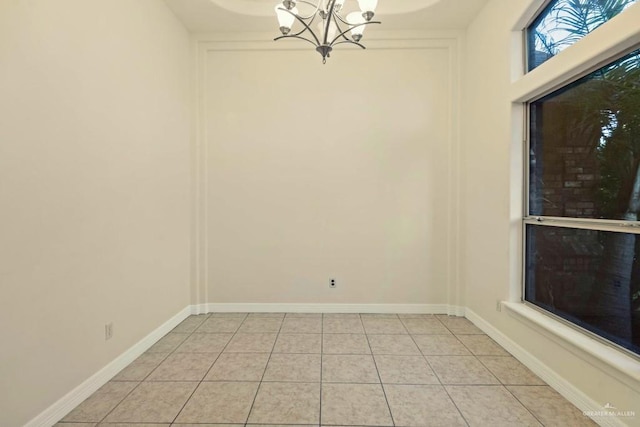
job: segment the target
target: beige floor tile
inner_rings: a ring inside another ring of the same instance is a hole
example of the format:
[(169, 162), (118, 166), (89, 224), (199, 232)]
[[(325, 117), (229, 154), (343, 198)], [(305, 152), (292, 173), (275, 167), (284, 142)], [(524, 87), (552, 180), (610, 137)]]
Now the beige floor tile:
[(597, 424), (579, 410), (558, 393), (550, 387), (546, 386), (508, 386), (507, 389), (514, 394), (517, 399), (546, 427), (562, 427), (566, 426), (579, 427), (588, 427), (597, 426)]
[(250, 353), (255, 352), (260, 353), (271, 352), (273, 348), (277, 335), (276, 333), (236, 333), (227, 346), (224, 351), (234, 353)]
[(385, 354), (390, 355), (421, 355), (420, 351), (414, 342), (411, 336), (407, 335), (368, 335), (368, 340), (372, 351), (374, 355), (381, 355)]
[(264, 376), (263, 381), (276, 382), (320, 382), (321, 362), (321, 354), (272, 354), (267, 366)]
[[(244, 423), (236, 424), (223, 424), (215, 423), (217, 424), (203, 423), (174, 423), (170, 425), (172, 426), (170, 427), (244, 427), (245, 425)], [(135, 426), (129, 426), (132, 427), (138, 427), (137, 425)], [(108, 426), (103, 426), (106, 427), (110, 427)]]
[(239, 328), (243, 321), (243, 318), (239, 317), (227, 317), (229, 318), (221, 317), (211, 317), (206, 320), (198, 327), (197, 332), (202, 333), (235, 333)]
[(476, 385), (499, 384), (499, 381), (473, 356), (426, 356), (427, 360), (439, 379), (443, 384), (455, 384)]
[(507, 352), (488, 336), (484, 335), (458, 335), (457, 338), (475, 355), (488, 355), (509, 356), (509, 353)]
[[(169, 427), (173, 425), (169, 423), (134, 423), (136, 424), (128, 423), (101, 423), (97, 425), (100, 427)], [(73, 426), (68, 426), (71, 427)], [(197, 426), (200, 427), (202, 426)]]
[(79, 405), (63, 418), (62, 422), (99, 422), (131, 392), (140, 383), (136, 382), (109, 382), (102, 387)]
[(425, 318), (426, 314), (420, 313), (399, 313), (398, 316), (401, 319), (421, 318)]
[(413, 337), (415, 342), (423, 355), (427, 356), (432, 355), (469, 355), (471, 354), (467, 348), (453, 335), (414, 335)]
[(478, 358), (504, 385), (545, 385), (545, 383), (536, 375), (516, 359), (510, 356), (478, 356)]
[(276, 332), (276, 333), (280, 330), (283, 320), (282, 318), (260, 317), (254, 317), (248, 316), (244, 321), (237, 332), (242, 333), (265, 333)]
[[(303, 424), (305, 425), (297, 424), (254, 424), (248, 423), (250, 424), (246, 424), (246, 426), (251, 427), (251, 426), (260, 427), (315, 427), (319, 425), (317, 424)], [(337, 426), (331, 426), (334, 427), (339, 427)]]
[(320, 402), (320, 383), (262, 383), (259, 390), (249, 417), (249, 424), (307, 424), (315, 425), (319, 424)]
[(472, 322), (467, 319), (463, 317), (447, 316), (437, 318), (443, 322), (443, 323), (452, 333), (457, 334), (484, 334), (480, 329), (475, 326)]
[(147, 350), (147, 353), (163, 353), (167, 354), (173, 351), (188, 338), (190, 334), (188, 333), (170, 332), (159, 340), (152, 346)]
[(149, 375), (146, 381), (198, 381), (202, 380), (209, 369), (217, 358), (219, 353), (173, 353)]
[[(465, 425), (446, 388), (471, 426), (545, 425), (550, 426), (592, 426), (596, 425), (465, 318), (441, 315), (410, 314), (298, 313), (213, 313), (209, 315), (190, 316), (116, 376), (112, 381), (68, 414), (58, 427), (106, 426), (167, 427), (182, 407), (176, 427), (240, 427), (244, 425), (259, 427), (318, 427), (322, 410), (322, 425), (332, 427), (375, 426), (420, 427)], [(191, 394), (206, 372), (204, 381), (189, 400)], [(320, 393), (324, 400), (320, 409)], [(104, 424), (97, 424), (106, 416)]]
[(104, 422), (109, 423), (171, 423), (198, 384), (194, 382), (148, 382), (142, 383), (130, 394), (108, 415)]
[(284, 334), (280, 333), (278, 337), (273, 352), (276, 353), (320, 353), (322, 344), (322, 334)]
[(380, 381), (372, 355), (324, 355), (322, 359), (322, 382), (349, 383), (379, 383)]
[(465, 427), (467, 424), (442, 386), (436, 385), (385, 385), (384, 387), (395, 425), (399, 427), (453, 427), (458, 426)]
[(456, 327), (449, 327), (448, 329), (453, 333), (456, 335), (485, 335), (485, 333), (480, 329), (474, 325), (464, 325), (466, 326)]
[(249, 313), (241, 312), (220, 312), (216, 313), (210, 313), (210, 317), (227, 318), (243, 318), (247, 317)]
[(324, 313), (323, 315), (323, 319), (360, 319), (360, 314), (356, 313)]
[(253, 313), (249, 313), (248, 317), (251, 318), (267, 318), (282, 319), (285, 317), (286, 313), (278, 312), (272, 312), (274, 313), (266, 312), (251, 312)]
[(222, 353), (206, 376), (204, 381), (261, 381), (263, 375), (270, 355), (269, 353)]
[[(244, 427), (245, 425), (244, 423), (236, 424), (221, 424), (217, 423), (213, 424), (207, 423), (174, 423), (170, 425), (172, 426), (170, 427)], [(132, 427), (139, 427), (137, 426), (129, 426)], [(104, 427), (108, 427), (110, 426), (106, 426)]]
[(318, 318), (322, 319), (323, 315), (322, 313), (286, 313), (285, 318)]
[(203, 315), (193, 315), (188, 317), (175, 327), (172, 332), (190, 333), (195, 331), (205, 320), (209, 318), (208, 313)]
[(392, 313), (361, 313), (360, 315), (361, 319), (365, 320), (366, 319), (399, 319), (399, 318), (398, 314)]
[(364, 334), (364, 329), (361, 321), (359, 317), (351, 318), (339, 318), (334, 317), (330, 318), (323, 318), (323, 333), (341, 333), (360, 334)]
[(372, 354), (365, 334), (323, 334), (323, 354)]
[(448, 393), (471, 427), (483, 427), (490, 426), (494, 427), (531, 426), (542, 426), (522, 404), (502, 386), (445, 386)]
[(399, 318), (387, 318), (367, 317), (363, 317), (362, 320), (366, 334), (407, 334), (408, 332)]
[(200, 333), (194, 333), (182, 343), (176, 350), (176, 352), (207, 353), (220, 353), (226, 346), (233, 334), (222, 334)]
[(177, 417), (176, 422), (181, 423), (242, 423), (246, 421), (258, 388), (259, 382), (202, 382)]
[(145, 378), (167, 357), (167, 353), (144, 353), (121, 371), (111, 380), (114, 381), (141, 381)]
[(280, 333), (284, 334), (295, 333), (322, 333), (322, 318), (311, 318), (291, 317), (287, 317), (284, 321), (280, 330)]
[(337, 425), (380, 426), (393, 426), (392, 420), (381, 384), (343, 384), (327, 383), (322, 385), (322, 424)]
[(376, 355), (375, 360), (378, 372), (384, 384), (439, 384), (438, 378), (428, 364), (423, 356), (404, 356), (382, 355)]
[(410, 334), (428, 334), (432, 335), (437, 334), (450, 334), (450, 332), (442, 323), (435, 319), (427, 320), (423, 318), (403, 318), (402, 322)]

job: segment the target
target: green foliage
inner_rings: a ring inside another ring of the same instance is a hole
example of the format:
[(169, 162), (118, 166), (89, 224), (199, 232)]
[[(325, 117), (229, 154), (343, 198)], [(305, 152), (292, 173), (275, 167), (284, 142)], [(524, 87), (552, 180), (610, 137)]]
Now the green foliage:
[(627, 7), (638, 0), (557, 0), (550, 5), (548, 10), (537, 24), (534, 31), (535, 49), (550, 56), (556, 55), (560, 51), (577, 41), (620, 13)]

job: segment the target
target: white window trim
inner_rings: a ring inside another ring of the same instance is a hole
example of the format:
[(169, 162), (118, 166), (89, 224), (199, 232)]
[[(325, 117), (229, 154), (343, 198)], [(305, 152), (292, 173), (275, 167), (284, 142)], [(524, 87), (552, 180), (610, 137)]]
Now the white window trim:
[(614, 58), (632, 50), (640, 44), (640, 1), (595, 30), (573, 45), (560, 52), (530, 72), (524, 74), (512, 83), (511, 90), (511, 100), (515, 103), (524, 103), (541, 97), (601, 67)]
[(632, 357), (615, 347), (606, 344), (570, 326), (564, 324), (541, 312), (522, 303), (514, 302), (504, 302), (503, 305), (508, 313), (538, 330), (552, 340), (571, 352), (597, 366), (603, 366), (605, 371), (612, 376), (636, 391), (640, 391), (640, 361)]
[(524, 116), (526, 103), (546, 95), (601, 67), (612, 60), (640, 47), (640, 2), (635, 4), (573, 45), (565, 49), (530, 72), (525, 73), (523, 57), (525, 53), (523, 33), (527, 25), (546, 3), (544, 0), (531, 0), (529, 5), (513, 27), (512, 38), (513, 56), (511, 66), (512, 137), (511, 164), (511, 235), (510, 302), (503, 302), (509, 314), (540, 332), (581, 358), (588, 361), (634, 389), (640, 392), (640, 361), (614, 346), (606, 344), (573, 327), (567, 325), (523, 303), (524, 258), (523, 237), (524, 228), (525, 184), (524, 172), (527, 167), (523, 147), (526, 143), (527, 120)]

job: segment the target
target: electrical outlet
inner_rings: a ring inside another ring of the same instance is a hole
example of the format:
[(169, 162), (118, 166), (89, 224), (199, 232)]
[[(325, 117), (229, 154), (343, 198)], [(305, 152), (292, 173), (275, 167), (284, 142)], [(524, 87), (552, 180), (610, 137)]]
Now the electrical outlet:
[(105, 340), (108, 340), (112, 338), (113, 334), (113, 324), (114, 323), (110, 322), (106, 324), (105, 325)]
[(497, 299), (496, 302), (496, 310), (497, 312), (501, 312), (502, 306), (502, 301), (499, 299)]
[(330, 279), (329, 287), (331, 288), (335, 288), (337, 284), (337, 283), (336, 279), (332, 279), (334, 278)]

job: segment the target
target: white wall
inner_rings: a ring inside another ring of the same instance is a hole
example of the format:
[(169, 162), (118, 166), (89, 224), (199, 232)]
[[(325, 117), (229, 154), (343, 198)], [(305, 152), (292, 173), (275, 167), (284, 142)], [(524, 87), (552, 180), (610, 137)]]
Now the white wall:
[[(456, 167), (452, 157), (455, 149), (454, 115), (457, 104), (456, 37), (418, 42), (393, 41), (399, 49), (387, 49), (385, 42), (369, 42), (367, 51), (336, 48), (325, 66), (314, 49), (299, 41), (281, 41), (264, 49), (264, 44), (235, 45), (231, 52), (224, 43), (202, 42), (203, 110), (204, 160), (207, 251), (207, 290), (209, 303), (366, 304), (447, 304), (453, 266), (450, 261), (454, 232), (452, 222), (457, 214), (457, 196), (454, 190)], [(329, 289), (329, 278), (337, 278), (337, 289)]]
[[(7, 0), (0, 2), (0, 233), (0, 426), (19, 426), (31, 419), (189, 304), (189, 35), (160, 0)], [(116, 335), (109, 341), (104, 340), (104, 323), (113, 321)]]
[[(575, 391), (575, 397), (599, 406), (609, 402), (621, 410), (640, 412), (640, 383), (622, 373), (610, 374), (614, 369), (529, 322), (519, 320), (507, 310), (496, 311), (496, 300), (518, 301), (521, 297), (520, 252), (522, 177), (522, 132), (520, 110), (512, 102), (515, 92), (524, 92), (525, 82), (550, 80), (557, 74), (554, 70), (561, 62), (566, 71), (606, 49), (591, 43), (596, 36), (577, 44), (549, 61), (522, 80), (522, 41), (511, 34), (517, 22), (534, 2), (530, 0), (507, 1), (491, 0), (468, 29), (463, 80), (462, 151), (462, 245), (463, 251), (462, 266), (467, 306), (470, 314), (483, 320), (499, 335), (518, 346), (552, 374), (549, 378)], [(631, 22), (609, 22), (607, 30), (610, 34), (601, 40), (611, 40), (613, 35), (638, 27)], [(622, 420), (637, 426), (638, 418)], [(576, 52), (581, 52), (582, 58), (575, 58)], [(635, 6), (636, 19), (639, 8)]]

